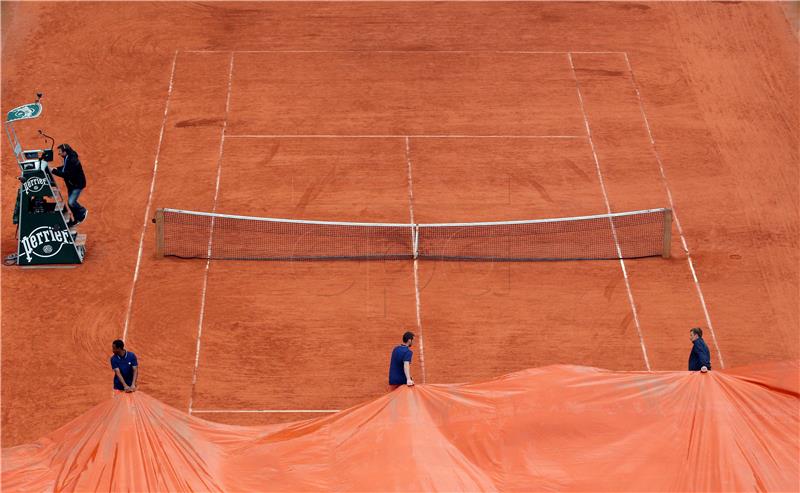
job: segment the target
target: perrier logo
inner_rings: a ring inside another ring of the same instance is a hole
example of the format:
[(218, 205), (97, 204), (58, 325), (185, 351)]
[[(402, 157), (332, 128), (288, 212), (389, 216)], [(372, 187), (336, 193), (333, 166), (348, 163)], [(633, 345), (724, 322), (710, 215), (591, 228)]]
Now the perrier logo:
[(32, 256), (45, 258), (52, 257), (58, 254), (64, 245), (69, 245), (71, 241), (69, 230), (58, 230), (51, 226), (40, 226), (32, 231), (21, 239), (20, 243), (23, 247), (26, 260), (29, 264), (32, 260)]
[(29, 178), (24, 182), (23, 186), (26, 194), (36, 193), (42, 190), (45, 186), (49, 186), (49, 181), (45, 178), (34, 176)]

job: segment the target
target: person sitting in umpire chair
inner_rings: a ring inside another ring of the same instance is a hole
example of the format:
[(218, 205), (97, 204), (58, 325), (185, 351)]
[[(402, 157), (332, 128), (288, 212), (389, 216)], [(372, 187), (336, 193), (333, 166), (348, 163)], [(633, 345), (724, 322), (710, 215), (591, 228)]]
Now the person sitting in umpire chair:
[(58, 146), (58, 151), (63, 160), (62, 165), (51, 170), (54, 175), (59, 176), (63, 179), (67, 187), (68, 195), (68, 204), (73, 218), (67, 223), (68, 227), (72, 228), (85, 221), (88, 211), (78, 203), (78, 199), (81, 193), (86, 186), (86, 178), (77, 152), (68, 144), (65, 143)]

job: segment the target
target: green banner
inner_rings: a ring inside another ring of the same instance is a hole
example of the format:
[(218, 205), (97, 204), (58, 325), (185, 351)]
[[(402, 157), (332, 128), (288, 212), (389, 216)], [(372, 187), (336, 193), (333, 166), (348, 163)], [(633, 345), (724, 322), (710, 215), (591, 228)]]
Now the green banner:
[(21, 120), (37, 118), (41, 115), (43, 107), (40, 103), (31, 103), (17, 107), (8, 112), (6, 122), (10, 123)]

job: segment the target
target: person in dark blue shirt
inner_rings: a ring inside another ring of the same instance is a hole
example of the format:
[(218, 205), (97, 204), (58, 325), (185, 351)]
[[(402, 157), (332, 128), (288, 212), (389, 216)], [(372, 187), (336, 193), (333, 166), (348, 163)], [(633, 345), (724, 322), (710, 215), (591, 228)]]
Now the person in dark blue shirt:
[(389, 373), (389, 385), (394, 388), (400, 385), (406, 385), (410, 386), (414, 385), (410, 370), (410, 366), (413, 355), (413, 351), (409, 348), (413, 345), (414, 335), (411, 331), (404, 333), (402, 339), (404, 343), (394, 348), (391, 355)]
[(87, 186), (86, 178), (77, 152), (68, 144), (59, 144), (58, 151), (63, 160), (63, 165), (50, 170), (54, 175), (62, 177), (67, 187), (68, 195), (68, 204), (73, 217), (67, 225), (71, 228), (78, 225), (86, 219), (88, 210), (78, 203), (78, 199), (82, 192)]
[(693, 343), (693, 347), (690, 353), (688, 367), (689, 371), (697, 371), (706, 372), (711, 369), (710, 357), (710, 353), (708, 348), (702, 337), (703, 337), (702, 329), (696, 327), (691, 329), (690, 330), (690, 339)]
[(111, 366), (114, 373), (114, 389), (119, 391), (132, 392), (136, 391), (136, 383), (138, 376), (138, 361), (136, 356), (133, 352), (124, 350), (124, 342), (121, 340), (115, 340), (112, 344), (112, 352), (114, 353), (110, 359)]

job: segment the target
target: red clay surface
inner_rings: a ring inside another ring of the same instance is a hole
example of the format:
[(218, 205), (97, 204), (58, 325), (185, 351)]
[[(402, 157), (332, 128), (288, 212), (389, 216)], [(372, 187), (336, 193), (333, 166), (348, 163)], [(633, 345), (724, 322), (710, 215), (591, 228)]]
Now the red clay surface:
[(583, 125), (569, 68), (564, 62), (564, 54), (448, 53), (422, 51), (407, 53), (244, 53), (237, 57), (235, 83), (232, 87), (230, 134), (424, 134), (559, 135), (579, 135)]
[[(327, 220), (405, 222), (410, 221), (408, 169), (412, 170), (414, 219), (419, 222), (519, 219), (601, 213), (606, 209), (577, 91), (578, 84), (610, 205), (614, 211), (668, 206), (659, 156), (703, 291), (718, 345), (707, 331), (715, 366), (721, 352), (726, 367), (798, 357), (798, 42), (780, 7), (764, 3), (644, 4), (474, 3), (344, 4), (32, 3), (2, 2), (2, 107), (4, 112), (45, 92), (43, 119), (20, 129), (32, 144), (38, 127), (77, 148), (91, 180), (82, 201), (92, 212), (82, 229), (89, 237), (86, 265), (69, 270), (2, 268), (2, 447), (32, 441), (110, 396), (111, 373), (107, 362), (110, 340), (122, 336), (130, 308), (127, 343), (140, 357), (143, 390), (183, 410), (342, 409), (384, 393), (388, 352), (406, 328), (422, 333), (426, 382), (439, 383), (485, 379), (532, 366), (567, 363), (626, 370), (645, 370), (644, 345), (652, 370), (684, 369), (688, 353), (687, 328), (707, 322), (675, 227), (671, 259), (625, 261), (639, 320), (637, 329), (619, 262), (507, 263), (419, 263), (421, 332), (418, 327), (412, 262), (211, 262), (206, 279), (206, 261), (155, 258), (153, 224), (147, 224), (138, 281), (129, 302), (154, 165), (158, 158), (153, 206), (244, 214)], [(3, 142), (2, 252), (14, 251), (14, 228), (10, 221), (18, 172)], [(264, 423), (310, 417), (301, 413), (216, 413), (197, 416), (233, 423)], [(379, 138), (308, 138), (311, 134), (384, 136)], [(416, 347), (415, 375), (422, 382), (422, 348)], [(652, 144), (643, 117), (637, 87), (655, 140)], [(215, 205), (217, 169), (222, 171)]]

